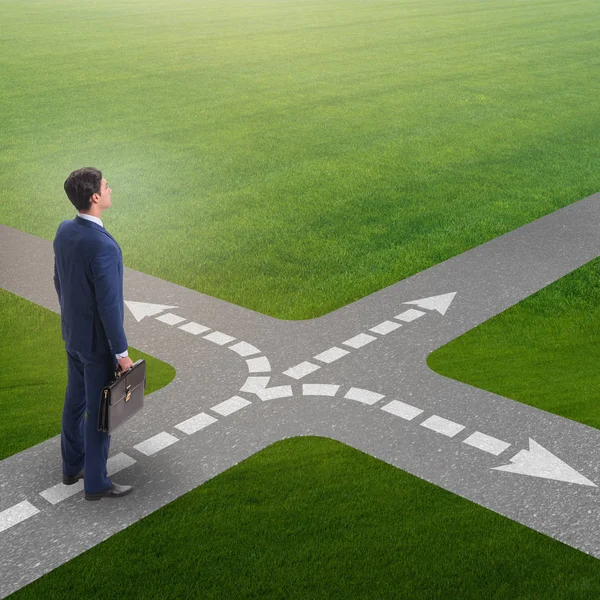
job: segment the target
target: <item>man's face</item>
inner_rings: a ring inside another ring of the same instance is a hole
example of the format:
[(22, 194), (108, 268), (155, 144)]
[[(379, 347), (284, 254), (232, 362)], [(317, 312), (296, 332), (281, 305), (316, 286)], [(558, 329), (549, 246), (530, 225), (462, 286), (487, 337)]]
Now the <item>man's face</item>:
[(108, 185), (106, 179), (102, 177), (100, 190), (100, 194), (94, 194), (91, 198), (95, 199), (98, 204), (100, 209), (105, 209), (111, 207), (111, 194), (112, 190)]

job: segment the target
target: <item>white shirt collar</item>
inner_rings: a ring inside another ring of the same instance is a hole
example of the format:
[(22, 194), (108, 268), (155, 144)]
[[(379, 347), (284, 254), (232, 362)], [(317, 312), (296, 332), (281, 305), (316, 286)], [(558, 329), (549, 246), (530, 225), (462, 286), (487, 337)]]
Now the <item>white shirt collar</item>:
[(78, 216), (85, 219), (92, 221), (103, 227), (103, 223), (100, 218), (96, 217), (95, 216), (86, 214), (78, 213)]

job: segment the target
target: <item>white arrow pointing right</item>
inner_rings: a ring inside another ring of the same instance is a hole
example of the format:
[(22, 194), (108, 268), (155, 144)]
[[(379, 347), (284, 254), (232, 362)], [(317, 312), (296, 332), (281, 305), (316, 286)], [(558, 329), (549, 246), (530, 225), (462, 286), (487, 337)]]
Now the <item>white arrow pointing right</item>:
[(564, 462), (529, 437), (529, 450), (521, 450), (515, 456), (511, 458), (511, 464), (497, 467), (493, 467), (493, 469), (543, 478), (556, 480), (588, 486), (597, 487), (595, 484)]

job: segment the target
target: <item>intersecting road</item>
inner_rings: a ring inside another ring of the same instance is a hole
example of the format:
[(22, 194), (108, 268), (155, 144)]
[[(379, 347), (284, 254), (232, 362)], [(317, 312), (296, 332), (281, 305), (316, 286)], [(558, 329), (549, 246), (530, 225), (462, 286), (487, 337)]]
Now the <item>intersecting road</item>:
[[(278, 320), (127, 268), (123, 276), (127, 310), (125, 326), (129, 344), (174, 366), (177, 375), (169, 385), (145, 397), (145, 408), (112, 435), (108, 471), (115, 482), (135, 485), (134, 493), (122, 499), (85, 502), (82, 481), (70, 487), (62, 484), (59, 435), (0, 462), (0, 599), (6, 596), (274, 442), (291, 436), (316, 435), (333, 438), (594, 556), (600, 557), (599, 487), (600, 483), (600, 432), (595, 429), (436, 374), (425, 364), (428, 354), (600, 255), (600, 194), (595, 194), (324, 316), (306, 321)], [(0, 225), (0, 287), (56, 312), (60, 311), (54, 288), (52, 242)]]

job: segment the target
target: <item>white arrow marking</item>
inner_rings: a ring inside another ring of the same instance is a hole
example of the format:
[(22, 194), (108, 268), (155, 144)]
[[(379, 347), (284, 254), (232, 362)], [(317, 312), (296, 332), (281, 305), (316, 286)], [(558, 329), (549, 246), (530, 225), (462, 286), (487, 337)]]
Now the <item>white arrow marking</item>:
[(167, 309), (177, 308), (177, 306), (161, 305), (157, 304), (129, 301), (125, 301), (125, 303), (135, 318), (137, 322), (141, 321), (144, 317), (155, 315)]
[(454, 298), (457, 292), (450, 293), (427, 298), (401, 303), (404, 304), (412, 304), (430, 310), (436, 310), (444, 315)]
[(542, 478), (551, 479), (584, 485), (588, 486), (597, 487), (595, 484), (530, 438), (529, 439), (529, 450), (521, 450), (515, 456), (510, 459), (512, 464), (495, 467), (493, 469), (533, 476)]

